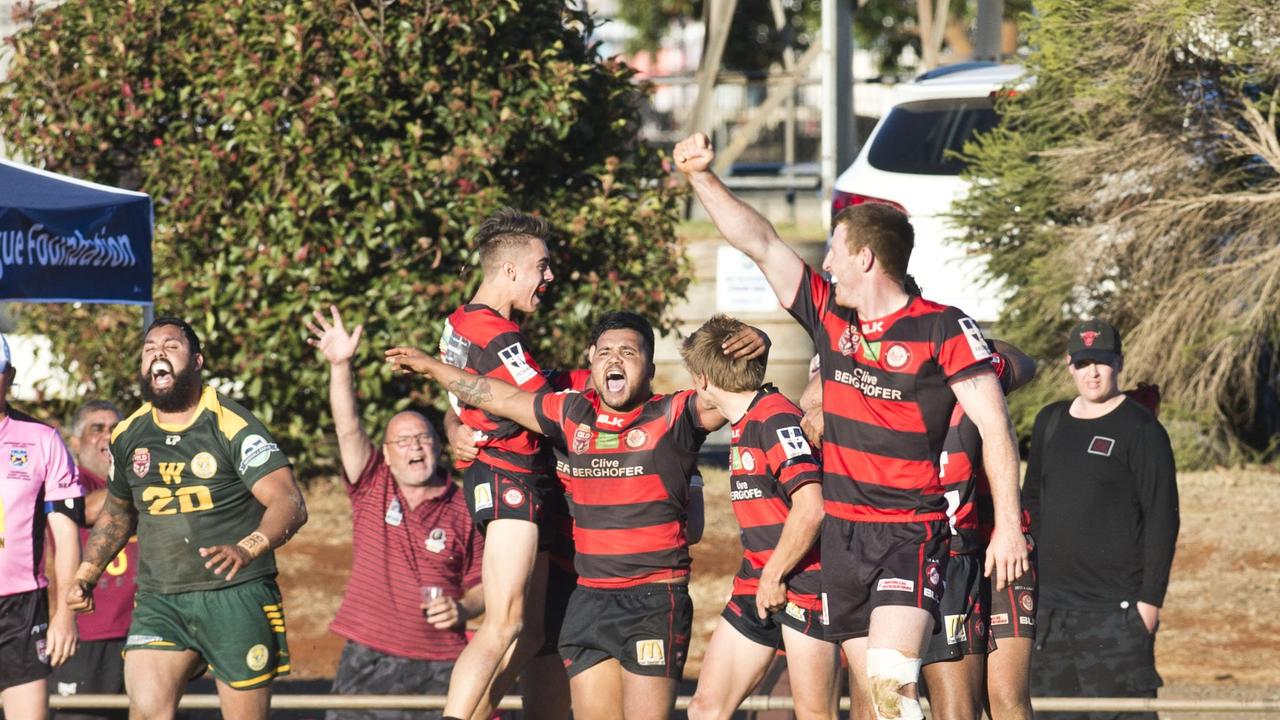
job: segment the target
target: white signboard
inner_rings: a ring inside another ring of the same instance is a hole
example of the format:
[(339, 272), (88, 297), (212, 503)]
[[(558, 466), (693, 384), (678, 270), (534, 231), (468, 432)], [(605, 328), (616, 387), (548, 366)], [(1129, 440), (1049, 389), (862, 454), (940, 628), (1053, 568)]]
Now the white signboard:
[(774, 293), (762, 272), (746, 255), (731, 247), (721, 245), (717, 252), (716, 285), (716, 310), (723, 313), (766, 313), (775, 312), (781, 309)]

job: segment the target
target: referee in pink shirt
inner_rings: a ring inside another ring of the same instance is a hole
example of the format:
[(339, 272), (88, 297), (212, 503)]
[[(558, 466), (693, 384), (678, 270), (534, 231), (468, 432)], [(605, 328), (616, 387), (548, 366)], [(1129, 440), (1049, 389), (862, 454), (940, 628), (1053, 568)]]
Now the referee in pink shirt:
[[(84, 523), (84, 492), (67, 449), (56, 429), (22, 416), (15, 416), (7, 404), (7, 395), (15, 376), (6, 339), (0, 334), (0, 702), (9, 718), (45, 718), (47, 711), (47, 679), (52, 668), (61, 665), (76, 652), (77, 636), (74, 614), (66, 608), (66, 589), (74, 585), (73, 577), (81, 558), (77, 526)], [(50, 604), (44, 567), (46, 526), (55, 540), (54, 569), (58, 591)]]
[[(437, 433), (421, 414), (402, 411), (389, 421), (381, 447), (372, 443), (359, 420), (351, 361), (358, 347), (363, 326), (347, 331), (335, 307), (331, 307), (331, 321), (316, 311), (309, 342), (323, 353), (330, 364), (330, 399), (346, 486), (353, 508), (353, 566), (344, 598), (330, 629), (346, 639), (332, 691), (341, 694), (446, 694), (454, 662), (467, 642), (463, 631), (467, 619), (484, 611), (480, 581), (484, 539), (474, 527), (462, 494), (439, 463), (441, 445)], [(439, 718), (441, 711), (329, 711), (325, 720)]]

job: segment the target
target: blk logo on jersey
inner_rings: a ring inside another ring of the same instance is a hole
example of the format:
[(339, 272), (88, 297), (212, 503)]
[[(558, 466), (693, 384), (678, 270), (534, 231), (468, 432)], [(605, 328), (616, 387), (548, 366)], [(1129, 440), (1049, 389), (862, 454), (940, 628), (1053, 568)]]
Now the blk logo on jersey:
[(521, 343), (517, 342), (497, 352), (500, 359), (517, 385), (522, 384), (538, 375), (527, 362)]
[(797, 426), (778, 429), (776, 433), (783, 446), (785, 454), (788, 459), (812, 454), (811, 449), (801, 429)]
[(597, 416), (596, 423), (602, 426), (615, 428), (619, 429), (622, 428), (625, 422), (623, 418), (602, 413)]
[(1088, 448), (1088, 453), (1106, 457), (1110, 457), (1115, 443), (1114, 439), (1109, 438), (1102, 436), (1094, 436), (1091, 441)]

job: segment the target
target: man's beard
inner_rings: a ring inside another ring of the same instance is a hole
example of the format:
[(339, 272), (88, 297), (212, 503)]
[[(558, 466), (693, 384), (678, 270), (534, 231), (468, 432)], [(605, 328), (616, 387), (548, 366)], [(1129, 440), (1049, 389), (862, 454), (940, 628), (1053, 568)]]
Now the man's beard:
[(201, 385), (201, 371), (193, 363), (181, 371), (173, 373), (173, 384), (165, 391), (158, 393), (152, 388), (150, 373), (142, 373), (140, 377), (141, 390), (143, 398), (161, 412), (177, 412), (190, 408), (198, 402)]

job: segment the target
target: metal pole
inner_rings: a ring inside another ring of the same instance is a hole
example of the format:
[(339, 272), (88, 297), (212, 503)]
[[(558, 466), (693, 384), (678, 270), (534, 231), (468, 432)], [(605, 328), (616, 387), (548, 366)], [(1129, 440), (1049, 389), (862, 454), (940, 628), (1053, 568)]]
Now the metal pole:
[[(856, 135), (853, 110), (852, 43), (852, 0), (822, 0), (822, 46), (821, 51), (823, 99), (821, 131), (821, 172), (824, 207), (828, 207), (834, 190), (835, 179), (853, 160), (853, 140)], [(829, 227), (831, 213), (823, 211), (823, 227)]]
[(977, 15), (975, 32), (974, 55), (974, 60), (999, 62), (1002, 58), (1002, 46), (1003, 0), (977, 0)]
[(143, 331), (144, 333), (154, 320), (154, 303), (148, 303), (143, 306)]

